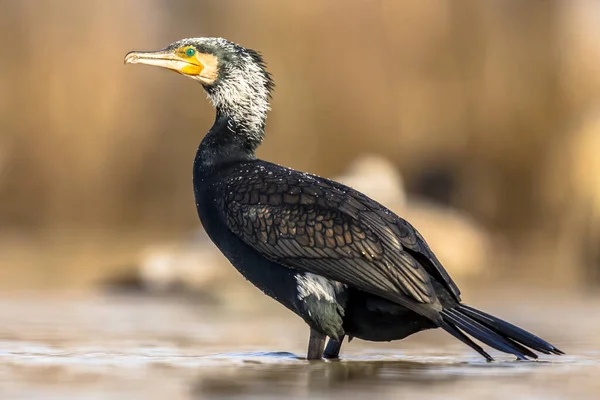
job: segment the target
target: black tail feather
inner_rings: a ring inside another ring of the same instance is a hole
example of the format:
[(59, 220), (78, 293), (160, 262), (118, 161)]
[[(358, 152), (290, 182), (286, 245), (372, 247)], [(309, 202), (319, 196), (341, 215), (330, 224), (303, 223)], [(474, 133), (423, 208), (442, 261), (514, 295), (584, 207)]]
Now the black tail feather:
[(510, 323), (466, 305), (461, 304), (457, 307), (461, 312), (478, 321), (503, 336), (508, 337), (530, 348), (545, 354), (550, 354), (563, 355), (565, 353), (549, 343), (538, 337)]
[(478, 345), (462, 332), (451, 324), (446, 322), (443, 319), (438, 321), (438, 322), (443, 329), (455, 337), (459, 340), (472, 348), (484, 357), (488, 361), (494, 361), (494, 359)]
[(527, 360), (526, 356), (503, 337), (496, 334), (492, 331), (473, 320), (453, 310), (444, 310), (442, 313), (444, 319), (447, 319), (459, 328), (475, 338), (495, 349), (504, 352), (514, 354), (519, 360)]
[(560, 350), (534, 335), (522, 329), (490, 315), (465, 305), (460, 305), (454, 308), (442, 310), (441, 314), (443, 323), (439, 323), (442, 328), (477, 351), (489, 361), (493, 359), (461, 331), (463, 331), (478, 340), (500, 351), (515, 355), (518, 359), (523, 360), (530, 358), (536, 359), (537, 355), (526, 347), (548, 354), (564, 354)]

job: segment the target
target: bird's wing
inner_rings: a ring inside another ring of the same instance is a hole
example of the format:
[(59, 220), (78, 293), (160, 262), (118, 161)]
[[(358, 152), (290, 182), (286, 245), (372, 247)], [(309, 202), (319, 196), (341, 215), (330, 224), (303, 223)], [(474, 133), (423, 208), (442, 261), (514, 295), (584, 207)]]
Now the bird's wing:
[(249, 245), (269, 259), (287, 267), (311, 272), (390, 299), (428, 304), (436, 301), (437, 297), (431, 281), (431, 255), (422, 249), (428, 250), (421, 236), (406, 222), (367, 197), (351, 189), (327, 180), (267, 163), (256, 163), (237, 174), (229, 174), (229, 178), (219, 183), (219, 208), (229, 229)]
[(354, 189), (337, 182), (323, 178), (319, 179), (351, 196), (359, 201), (369, 209), (378, 213), (388, 226), (390, 226), (397, 234), (405, 251), (409, 252), (424, 268), (448, 289), (457, 302), (461, 301), (461, 291), (432, 251), (422, 235), (409, 222), (398, 216), (376, 201), (363, 194)]
[(396, 234), (406, 252), (407, 252), (441, 284), (448, 290), (450, 294), (457, 302), (461, 302), (461, 291), (432, 251), (423, 237), (410, 223), (389, 210), (384, 206), (360, 192), (354, 189), (337, 182), (324, 178), (316, 177), (320, 180), (354, 198), (371, 211), (377, 213), (384, 221)]

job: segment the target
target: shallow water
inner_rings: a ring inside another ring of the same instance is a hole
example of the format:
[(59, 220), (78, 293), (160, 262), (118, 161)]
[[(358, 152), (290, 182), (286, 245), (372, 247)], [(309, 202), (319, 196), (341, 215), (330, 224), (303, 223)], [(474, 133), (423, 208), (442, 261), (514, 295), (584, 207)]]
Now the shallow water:
[(596, 297), (586, 295), (554, 297), (527, 296), (526, 303), (511, 299), (507, 302), (478, 301), (473, 304), (522, 325), (547, 339), (569, 354), (561, 357), (542, 356), (538, 362), (515, 362), (512, 357), (492, 352), (498, 362), (486, 363), (475, 353), (443, 332), (433, 331), (418, 334), (404, 341), (384, 344), (355, 341), (344, 344), (340, 361), (310, 362), (303, 360), (308, 332), (303, 323), (283, 309), (268, 302), (253, 302), (245, 307), (218, 307), (183, 298), (85, 294), (57, 295), (31, 293), (1, 297), (0, 321), (0, 398), (63, 399), (117, 399), (288, 398), (394, 398), (460, 399), (469, 398), (503, 399), (509, 396), (514, 399), (598, 398), (600, 391), (600, 340), (597, 334), (600, 324), (600, 303)]

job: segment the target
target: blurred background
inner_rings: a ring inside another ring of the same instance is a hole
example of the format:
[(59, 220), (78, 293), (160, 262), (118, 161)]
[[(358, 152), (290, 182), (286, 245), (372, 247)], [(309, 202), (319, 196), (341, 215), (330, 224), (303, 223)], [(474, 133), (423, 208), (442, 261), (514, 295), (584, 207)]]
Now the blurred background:
[(277, 84), (267, 125), (267, 139), (258, 152), (261, 158), (346, 182), (381, 201), (418, 228), (462, 287), (500, 287), (504, 281), (506, 290), (492, 298), (500, 300), (517, 285), (556, 294), (575, 289), (592, 294), (600, 281), (600, 97), (600, 2), (592, 0), (506, 1), (414, 1), (370, 0), (325, 1), (229, 0), (124, 0), (119, 2), (62, 0), (2, 0), (0, 18), (0, 241), (0, 288), (4, 292), (48, 293), (101, 292), (114, 289), (154, 294), (184, 291), (222, 303), (272, 304), (247, 284), (210, 244), (197, 219), (191, 184), (191, 168), (197, 145), (214, 120), (213, 111), (199, 84), (157, 69), (122, 65), (127, 51), (157, 49), (183, 37), (220, 36), (262, 52)]
[(211, 125), (214, 114), (199, 85), (156, 69), (123, 67), (123, 55), (131, 49), (156, 49), (185, 36), (222, 36), (262, 52), (277, 83), (268, 122), (267, 139), (258, 154), (262, 158), (329, 177), (345, 177), (353, 185), (381, 200), (421, 229), (453, 273), (460, 274), (524, 275), (536, 280), (537, 285), (590, 283), (599, 276), (600, 164), (600, 104), (600, 3), (593, 1), (388, 1), (372, 0), (291, 2), (267, 1), (201, 1), (127, 0), (116, 4), (100, 1), (44, 0), (24, 2), (5, 0), (2, 7), (0, 45), (5, 56), (0, 64), (0, 234), (1, 286), (6, 288), (83, 287), (117, 275), (140, 263), (145, 249), (192, 238), (200, 228), (192, 198), (191, 166), (197, 145)]

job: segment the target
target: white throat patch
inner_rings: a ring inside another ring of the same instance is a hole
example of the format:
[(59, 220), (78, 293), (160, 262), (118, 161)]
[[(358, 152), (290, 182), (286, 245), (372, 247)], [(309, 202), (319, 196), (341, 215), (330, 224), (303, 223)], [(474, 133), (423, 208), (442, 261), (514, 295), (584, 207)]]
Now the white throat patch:
[[(227, 82), (222, 82), (219, 88), (208, 96), (215, 107), (220, 109), (234, 120), (243, 131), (257, 141), (261, 141), (267, 114), (270, 109), (269, 104), (269, 83), (262, 66), (256, 63), (250, 54), (240, 52), (239, 56), (243, 60), (228, 68), (223, 72), (227, 78)], [(214, 39), (222, 41), (220, 46), (234, 46), (223, 39)]]

